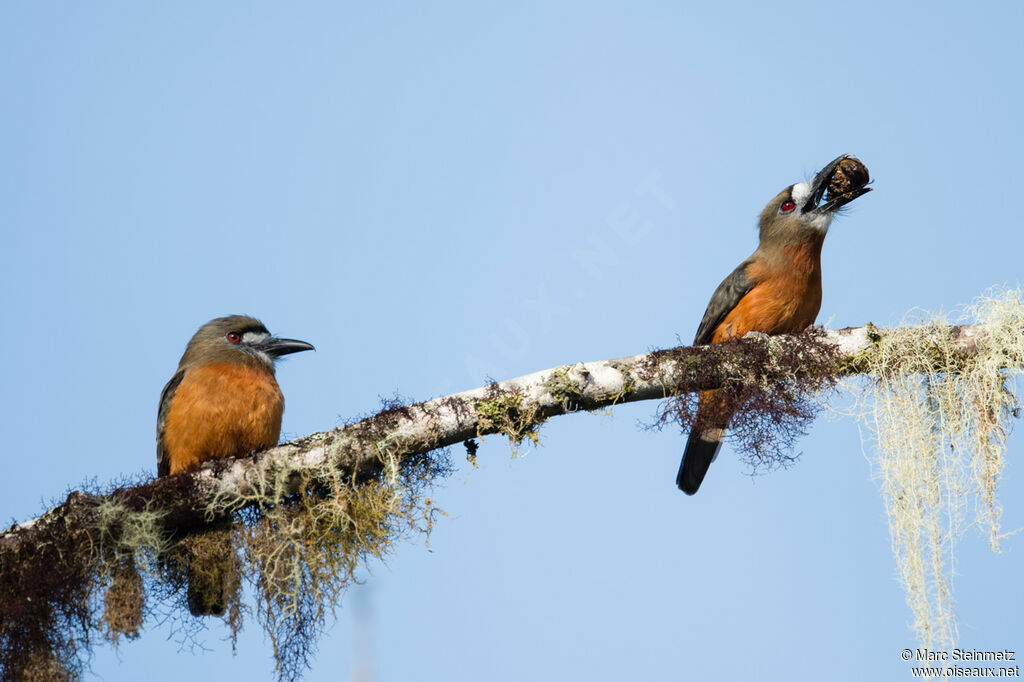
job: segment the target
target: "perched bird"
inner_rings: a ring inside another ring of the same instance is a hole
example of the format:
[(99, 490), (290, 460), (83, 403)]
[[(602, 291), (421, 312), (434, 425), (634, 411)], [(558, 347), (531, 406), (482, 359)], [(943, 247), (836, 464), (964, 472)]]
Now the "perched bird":
[[(274, 361), (281, 356), (314, 348), (310, 343), (273, 337), (258, 319), (235, 315), (215, 319), (203, 325), (190, 340), (174, 375), (162, 390), (157, 419), (157, 453), (158, 475), (164, 476), (193, 471), (207, 460), (241, 456), (277, 445), (285, 401), (275, 378)], [(200, 589), (190, 580), (188, 602), (193, 615), (221, 615), (225, 607), (223, 596), (217, 589)]]
[[(790, 185), (771, 200), (759, 215), (760, 241), (757, 249), (724, 280), (713, 294), (695, 337), (694, 346), (739, 339), (751, 331), (769, 334), (798, 333), (813, 324), (820, 308), (822, 294), (820, 255), (824, 239), (836, 210), (869, 191), (867, 169), (854, 157), (842, 155), (827, 165), (809, 181)], [(734, 406), (723, 406), (715, 401), (722, 396), (716, 391), (705, 391), (700, 394), (695, 425), (689, 436), (677, 477), (677, 486), (690, 496), (697, 492), (711, 463), (717, 455)]]

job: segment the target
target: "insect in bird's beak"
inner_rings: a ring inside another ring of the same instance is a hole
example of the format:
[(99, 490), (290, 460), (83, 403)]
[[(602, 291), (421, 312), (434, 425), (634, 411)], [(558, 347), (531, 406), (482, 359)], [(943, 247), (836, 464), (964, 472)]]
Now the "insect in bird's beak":
[[(867, 168), (858, 158), (845, 154), (835, 159), (818, 172), (810, 182), (810, 193), (802, 209), (803, 213), (815, 212), (830, 213), (872, 190), (866, 186), (870, 180)], [(828, 193), (824, 204), (819, 204)]]

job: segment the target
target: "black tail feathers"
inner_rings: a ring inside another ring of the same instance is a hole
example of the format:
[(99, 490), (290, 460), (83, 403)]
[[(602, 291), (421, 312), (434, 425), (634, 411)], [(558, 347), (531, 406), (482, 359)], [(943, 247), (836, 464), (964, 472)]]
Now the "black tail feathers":
[(226, 607), (225, 583), (226, 575), (222, 570), (201, 573), (189, 569), (187, 600), (189, 610), (192, 616), (221, 616), (225, 613)]
[(712, 435), (706, 432), (699, 435), (695, 429), (689, 436), (677, 476), (677, 486), (688, 495), (696, 494), (705, 476), (710, 465), (717, 456), (721, 443), (722, 434), (721, 430), (715, 429), (718, 433)]

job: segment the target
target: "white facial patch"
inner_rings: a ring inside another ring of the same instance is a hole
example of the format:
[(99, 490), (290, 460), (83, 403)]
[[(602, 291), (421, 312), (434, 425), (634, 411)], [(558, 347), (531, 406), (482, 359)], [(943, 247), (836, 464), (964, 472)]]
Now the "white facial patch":
[(829, 212), (822, 212), (820, 213), (816, 213), (809, 217), (804, 217), (803, 220), (807, 224), (823, 233), (827, 233), (832, 220), (833, 214)]
[(832, 220), (833, 215), (831, 211), (815, 212), (811, 214), (803, 214), (803, 207), (806, 202), (811, 196), (811, 186), (810, 182), (803, 182), (794, 185), (791, 194), (792, 201), (796, 204), (797, 210), (800, 211), (800, 220), (806, 224), (824, 233), (827, 232)]
[(274, 362), (274, 358), (262, 350), (258, 350), (261, 344), (271, 338), (270, 334), (266, 332), (254, 331), (247, 331), (242, 336), (243, 350), (258, 358), (268, 366), (273, 367)]
[(810, 197), (811, 191), (811, 187), (809, 182), (804, 182), (793, 185), (791, 196), (796, 206), (802, 208), (807, 199)]
[(258, 344), (263, 342), (270, 338), (270, 334), (266, 332), (254, 331), (248, 331), (243, 334), (242, 339), (243, 342), (249, 344)]

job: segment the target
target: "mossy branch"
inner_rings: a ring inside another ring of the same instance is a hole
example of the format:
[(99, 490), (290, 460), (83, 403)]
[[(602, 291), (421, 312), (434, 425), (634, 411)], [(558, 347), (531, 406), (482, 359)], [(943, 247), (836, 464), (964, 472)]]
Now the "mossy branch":
[[(407, 406), (393, 406), (369, 418), (322, 433), (316, 433), (248, 457), (209, 463), (195, 473), (162, 479), (111, 492), (109, 496), (134, 508), (160, 507), (164, 525), (173, 529), (212, 522), (211, 507), (226, 515), (236, 510), (215, 503), (229, 490), (243, 497), (257, 494), (265, 502), (267, 493), (279, 500), (300, 490), (302, 469), (318, 471), (328, 462), (340, 472), (356, 477), (380, 472), (388, 456), (398, 456), (454, 445), (474, 437), (503, 433), (516, 440), (550, 417), (579, 411), (600, 409), (622, 403), (659, 399), (678, 394), (716, 388), (729, 381), (771, 369), (744, 361), (749, 357), (761, 360), (761, 348), (777, 355), (790, 343), (804, 336), (751, 337), (736, 342), (711, 346), (680, 347), (621, 358), (561, 366), (475, 389)], [(880, 329), (870, 324), (863, 327), (824, 331), (817, 341), (837, 352), (836, 366), (842, 374), (859, 374), (867, 369), (864, 359), (881, 337), (915, 335), (915, 328)], [(23, 543), (33, 541), (33, 534), (42, 524), (61, 523), (97, 505), (97, 496), (72, 491), (64, 503), (31, 520), (11, 527), (0, 534), (0, 553), (16, 550)], [(968, 355), (975, 346), (981, 325), (951, 326), (953, 343)], [(284, 469), (293, 473), (282, 481), (279, 473)]]
[[(258, 590), (258, 611), (273, 642), (280, 677), (294, 680), (306, 665), (318, 628), (361, 561), (385, 553), (395, 537), (411, 526), (428, 529), (433, 516), (430, 501), (415, 494), (448, 469), (446, 459), (429, 454), (464, 441), (472, 457), (477, 437), (501, 432), (515, 444), (534, 439), (542, 422), (557, 415), (645, 400), (658, 400), (721, 387), (754, 386), (738, 395), (778, 423), (809, 418), (800, 392), (817, 390), (843, 375), (872, 371), (871, 354), (882, 338), (914, 337), (916, 328), (880, 329), (870, 326), (776, 337), (756, 336), (713, 346), (675, 348), (615, 359), (561, 366), (464, 392), (410, 405), (393, 404), (371, 417), (242, 458), (212, 462), (196, 472), (98, 492), (75, 492), (40, 517), (0, 532), (0, 680), (26, 678), (29, 669), (58, 665), (74, 674), (81, 667), (98, 627), (108, 639), (136, 636), (152, 596), (172, 600), (183, 593), (182, 564), (189, 566), (204, 554), (221, 554), (234, 548), (242, 572)], [(983, 329), (979, 326), (949, 327), (945, 350), (970, 356)], [(182, 539), (226, 532), (211, 551)], [(234, 630), (240, 621), (240, 610), (234, 607), (226, 618)], [(96, 606), (100, 594), (106, 594), (106, 611)], [(755, 424), (751, 433), (757, 440), (765, 436)]]

